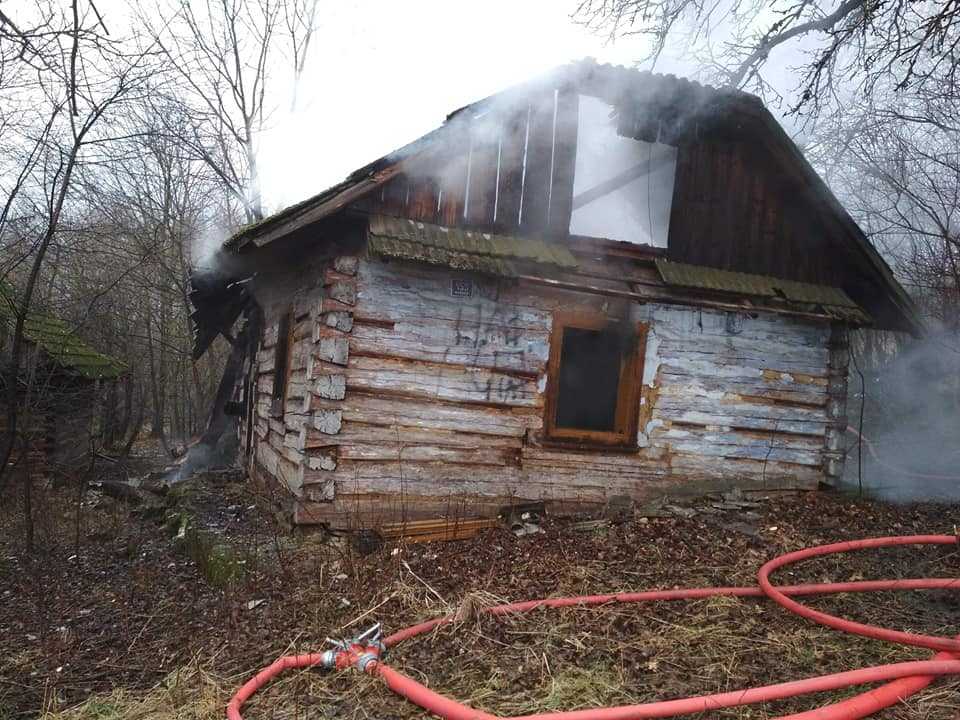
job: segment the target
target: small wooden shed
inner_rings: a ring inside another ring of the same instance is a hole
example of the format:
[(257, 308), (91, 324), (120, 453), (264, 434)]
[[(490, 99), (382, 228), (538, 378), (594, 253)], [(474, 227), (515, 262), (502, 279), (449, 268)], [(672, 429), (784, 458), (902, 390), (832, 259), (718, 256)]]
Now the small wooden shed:
[(286, 492), (296, 521), (342, 527), (368, 527), (400, 518), (495, 515), (505, 505), (541, 500), (556, 511), (600, 508), (619, 495), (635, 499), (740, 487), (744, 489), (811, 488), (836, 481), (843, 471), (849, 328), (869, 326), (916, 333), (920, 328), (912, 303), (878, 253), (760, 101), (742, 92), (712, 89), (683, 79), (582, 62), (456, 111), (438, 130), (358, 171), (333, 188), (236, 233), (221, 251), (218, 269), (193, 278), (198, 356), (220, 332), (234, 342), (241, 443), (252, 475)]
[[(10, 461), (17, 471), (27, 471), (34, 477), (46, 477), (75, 470), (75, 461), (88, 450), (91, 428), (104, 384), (114, 382), (127, 371), (123, 362), (97, 351), (80, 337), (68, 323), (48, 313), (31, 310), (24, 323), (24, 357), (18, 382), (18, 439)], [(5, 368), (8, 361), (17, 314), (17, 293), (6, 283), (0, 281), (0, 360)], [(0, 374), (0, 434), (6, 433), (7, 424), (6, 393), (2, 386), (9, 374), (3, 370)]]

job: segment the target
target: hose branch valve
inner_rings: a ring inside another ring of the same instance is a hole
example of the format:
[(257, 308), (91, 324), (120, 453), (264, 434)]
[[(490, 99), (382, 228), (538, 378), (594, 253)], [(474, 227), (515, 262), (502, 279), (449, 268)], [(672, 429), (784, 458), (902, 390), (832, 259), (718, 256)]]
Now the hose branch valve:
[(386, 647), (383, 642), (381, 624), (378, 622), (352, 639), (325, 639), (334, 647), (322, 652), (321, 666), (326, 669), (333, 670), (339, 670), (354, 667), (362, 672), (366, 671), (371, 664), (377, 661), (386, 654)]

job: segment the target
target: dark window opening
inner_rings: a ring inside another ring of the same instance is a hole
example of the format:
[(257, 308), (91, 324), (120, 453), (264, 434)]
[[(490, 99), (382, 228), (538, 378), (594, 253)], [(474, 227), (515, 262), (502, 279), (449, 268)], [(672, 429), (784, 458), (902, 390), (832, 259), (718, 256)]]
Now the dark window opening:
[(272, 415), (283, 415), (289, 367), (290, 336), (292, 325), (292, 310), (288, 310), (281, 317), (278, 324), (277, 336), (274, 351), (274, 373), (272, 393)]
[(622, 351), (618, 336), (615, 332), (568, 327), (563, 329), (563, 334), (557, 393), (557, 427), (564, 428), (611, 432), (615, 430), (617, 402)]
[(642, 363), (646, 337), (646, 325), (612, 322), (602, 315), (562, 315), (555, 316), (551, 344), (546, 402), (545, 433), (548, 439), (569, 442), (629, 446), (635, 445), (638, 419)]

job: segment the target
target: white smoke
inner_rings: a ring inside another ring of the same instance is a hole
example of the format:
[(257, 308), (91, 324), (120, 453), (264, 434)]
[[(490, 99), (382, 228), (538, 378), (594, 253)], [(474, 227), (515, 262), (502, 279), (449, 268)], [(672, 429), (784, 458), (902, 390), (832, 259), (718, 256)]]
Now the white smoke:
[(191, 265), (194, 270), (203, 271), (214, 269), (217, 264), (217, 254), (229, 236), (225, 222), (214, 221), (206, 222), (201, 230), (194, 238), (191, 248)]
[(919, 340), (908, 341), (903, 349), (878, 366), (865, 367), (861, 358), (859, 368), (863, 371), (865, 391), (861, 394), (861, 381), (855, 367), (851, 366), (848, 414), (851, 426), (858, 430), (861, 397), (865, 396), (862, 457), (858, 466), (859, 444), (855, 433), (848, 433), (850, 448), (846, 470), (846, 483), (852, 487), (858, 487), (861, 479), (865, 491), (884, 498), (903, 501), (922, 500), (960, 500), (960, 338), (956, 333), (940, 329)]

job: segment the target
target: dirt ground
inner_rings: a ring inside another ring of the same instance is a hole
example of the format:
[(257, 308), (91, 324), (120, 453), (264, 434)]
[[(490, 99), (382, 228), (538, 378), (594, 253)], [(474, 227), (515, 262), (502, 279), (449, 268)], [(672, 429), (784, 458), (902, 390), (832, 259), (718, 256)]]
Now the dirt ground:
[[(960, 520), (960, 508), (940, 505), (894, 506), (825, 493), (770, 497), (748, 510), (698, 512), (691, 517), (640, 517), (585, 530), (566, 520), (546, 520), (540, 533), (519, 537), (500, 527), (459, 542), (385, 546), (364, 557), (318, 534), (292, 535), (274, 522), (270, 499), (246, 484), (207, 480), (184, 491), (197, 522), (229, 544), (242, 571), (222, 587), (213, 586), (159, 517), (132, 514), (128, 505), (90, 491), (83, 499), (77, 544), (76, 489), (50, 490), (44, 494), (37, 553), (22, 552), (22, 519), (11, 497), (0, 508), (0, 720), (41, 716), (47, 720), (194, 719), (221, 718), (227, 698), (245, 678), (283, 653), (322, 650), (325, 638), (350, 635), (377, 618), (389, 633), (423, 619), (460, 610), (464, 620), (397, 647), (389, 662), (432, 687), (489, 712), (511, 714), (639, 702), (734, 689), (906, 659), (926, 659), (930, 653), (835, 633), (790, 615), (767, 601), (727, 599), (536, 612), (499, 619), (478, 612), (483, 606), (506, 600), (653, 588), (753, 584), (758, 566), (783, 551), (844, 539), (893, 534), (953, 533)], [(372, 680), (351, 672), (333, 676), (306, 671), (291, 673), (254, 698), (245, 714), (250, 718), (410, 718), (424, 715)], [(831, 612), (892, 627), (945, 635), (960, 633), (960, 596), (954, 592), (910, 592), (822, 598), (809, 602)], [(810, 562), (776, 576), (783, 582), (959, 575), (960, 557), (953, 549), (920, 548), (862, 553)], [(955, 720), (960, 716), (960, 684), (940, 681), (912, 702), (877, 717)], [(766, 718), (813, 707), (855, 693), (851, 691), (717, 713), (727, 718)]]

